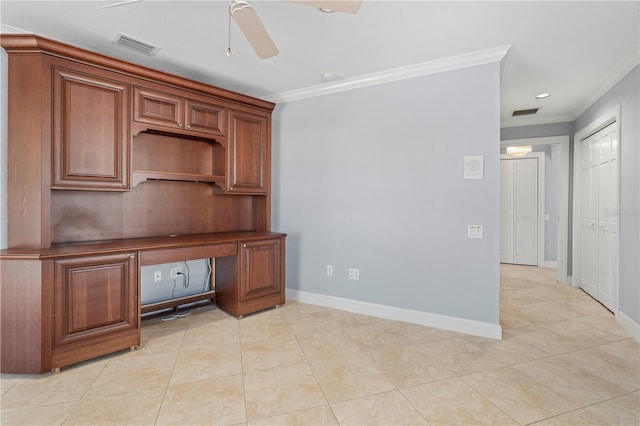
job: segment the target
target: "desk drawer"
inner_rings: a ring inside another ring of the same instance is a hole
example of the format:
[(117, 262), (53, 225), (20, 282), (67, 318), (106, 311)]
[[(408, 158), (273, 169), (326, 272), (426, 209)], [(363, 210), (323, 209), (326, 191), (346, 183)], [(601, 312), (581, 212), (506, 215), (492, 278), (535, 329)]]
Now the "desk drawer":
[(165, 249), (145, 251), (140, 252), (139, 260), (140, 266), (144, 266), (158, 264), (204, 258), (210, 258), (230, 256), (236, 256), (238, 251), (238, 247), (236, 243), (228, 243), (224, 244), (218, 244), (202, 246), (182, 248)]

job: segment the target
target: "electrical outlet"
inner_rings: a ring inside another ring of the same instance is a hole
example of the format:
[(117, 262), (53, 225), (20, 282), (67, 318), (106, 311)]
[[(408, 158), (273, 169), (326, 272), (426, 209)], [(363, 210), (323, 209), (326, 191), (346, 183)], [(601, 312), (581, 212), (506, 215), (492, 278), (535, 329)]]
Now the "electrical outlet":
[(348, 277), (351, 280), (359, 280), (359, 269), (351, 268), (349, 268)]
[(158, 270), (156, 271), (154, 271), (153, 281), (156, 282), (161, 282), (162, 280), (162, 271)]
[(327, 265), (326, 268), (326, 275), (329, 276), (333, 276), (333, 266), (331, 265)]
[(170, 277), (173, 278), (177, 278), (178, 274), (181, 272), (181, 268), (179, 267), (174, 267), (170, 269)]

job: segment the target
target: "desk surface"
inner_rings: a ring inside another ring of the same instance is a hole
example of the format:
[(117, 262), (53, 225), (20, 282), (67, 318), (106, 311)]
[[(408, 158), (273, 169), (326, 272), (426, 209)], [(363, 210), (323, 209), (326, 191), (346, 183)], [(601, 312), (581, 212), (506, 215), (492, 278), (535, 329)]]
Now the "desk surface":
[(232, 243), (249, 240), (253, 241), (284, 237), (287, 234), (267, 232), (242, 231), (244, 232), (234, 232), (164, 236), (140, 238), (58, 244), (54, 244), (49, 248), (16, 248), (4, 249), (0, 251), (0, 259), (14, 260), (25, 259), (49, 259), (101, 254), (106, 253), (114, 253), (190, 247), (215, 244)]

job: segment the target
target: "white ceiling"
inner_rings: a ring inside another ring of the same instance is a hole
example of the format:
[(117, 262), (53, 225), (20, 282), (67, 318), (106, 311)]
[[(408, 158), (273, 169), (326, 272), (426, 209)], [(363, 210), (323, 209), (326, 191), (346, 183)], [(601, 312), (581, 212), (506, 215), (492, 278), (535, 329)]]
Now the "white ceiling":
[[(317, 86), (355, 80), (359, 77), (410, 66), (419, 65), (493, 48), (511, 46), (502, 64), (501, 126), (571, 121), (639, 62), (639, 29), (640, 3), (636, 1), (513, 1), (487, 2), (384, 1), (364, 0), (358, 15), (327, 14), (310, 7), (279, 1), (253, 1), (254, 7), (282, 53), (266, 61), (258, 58), (232, 21), (231, 42), (234, 56), (226, 57), (228, 30), (228, 1), (142, 1), (119, 7), (103, 8), (109, 1), (2, 1), (0, 5), (0, 19), (3, 33), (16, 32), (34, 33), (111, 56), (262, 98), (282, 99), (282, 94)], [(117, 31), (162, 48), (153, 58), (125, 49), (111, 43)], [(517, 119), (508, 117), (512, 110), (542, 107), (536, 116)], [(333, 83), (322, 83), (321, 73), (334, 72), (338, 80)], [(534, 95), (548, 91), (552, 97), (538, 101)]]

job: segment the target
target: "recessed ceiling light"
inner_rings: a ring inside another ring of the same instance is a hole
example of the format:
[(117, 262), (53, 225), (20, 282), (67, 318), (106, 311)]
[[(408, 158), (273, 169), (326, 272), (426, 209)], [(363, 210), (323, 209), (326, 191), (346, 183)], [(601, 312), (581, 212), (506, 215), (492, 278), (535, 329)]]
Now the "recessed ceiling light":
[(538, 99), (543, 99), (548, 97), (551, 95), (548, 93), (541, 93), (543, 94), (536, 95), (535, 98)]

